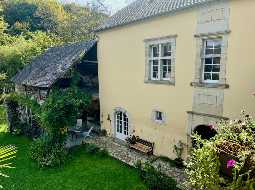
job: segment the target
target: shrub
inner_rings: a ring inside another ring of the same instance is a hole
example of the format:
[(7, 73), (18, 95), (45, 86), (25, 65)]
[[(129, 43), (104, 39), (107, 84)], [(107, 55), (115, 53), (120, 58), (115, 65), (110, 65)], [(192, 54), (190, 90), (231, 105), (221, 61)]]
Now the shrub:
[(219, 183), (220, 177), (219, 173), (220, 169), (219, 157), (218, 159), (217, 153), (212, 144), (213, 143), (207, 142), (202, 146), (196, 149), (192, 149), (191, 157), (186, 166), (187, 167), (186, 172), (188, 176), (188, 184), (198, 189), (204, 190), (207, 189), (214, 189)]
[(105, 157), (109, 156), (109, 154), (108, 150), (104, 149), (100, 149), (98, 153), (99, 156), (101, 157)]
[(187, 163), (188, 184), (198, 189), (222, 189), (226, 190), (239, 189), (255, 189), (255, 155), (254, 157), (255, 149), (255, 120), (243, 112), (239, 120), (225, 121), (219, 122), (217, 126), (213, 126), (217, 132), (216, 136), (209, 140), (203, 140), (197, 135), (193, 136), (197, 142), (195, 147), (192, 151), (191, 157)]
[(100, 148), (94, 144), (88, 144), (84, 147), (86, 147), (85, 150), (87, 153), (91, 154), (95, 154), (99, 152)]
[(144, 182), (148, 188), (150, 190), (174, 190), (178, 189), (176, 180), (162, 173), (161, 170), (160, 165), (158, 168), (154, 168), (151, 164), (152, 163), (147, 162), (143, 164), (142, 165), (141, 161), (138, 161), (135, 165), (138, 170), (139, 174), (141, 178)]
[(41, 167), (59, 167), (65, 163), (67, 155), (67, 152), (65, 148), (63, 143), (54, 142), (54, 140), (51, 136), (47, 135), (44, 135), (32, 143), (31, 148), (30, 155), (31, 153), (31, 159), (37, 162), (38, 166)]

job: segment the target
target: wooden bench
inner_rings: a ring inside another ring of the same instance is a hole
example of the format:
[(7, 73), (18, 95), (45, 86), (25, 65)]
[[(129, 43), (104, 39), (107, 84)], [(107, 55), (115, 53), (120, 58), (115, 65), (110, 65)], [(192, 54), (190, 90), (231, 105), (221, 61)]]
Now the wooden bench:
[(129, 144), (129, 148), (137, 150), (141, 152), (149, 155), (153, 155), (154, 143), (152, 143), (148, 141), (141, 139), (138, 137), (136, 137), (136, 142), (133, 144)]

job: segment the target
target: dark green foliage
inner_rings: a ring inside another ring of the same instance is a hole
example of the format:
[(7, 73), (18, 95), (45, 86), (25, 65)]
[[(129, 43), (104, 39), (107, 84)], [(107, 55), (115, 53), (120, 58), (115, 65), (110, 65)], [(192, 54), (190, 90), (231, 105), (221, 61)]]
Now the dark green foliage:
[(60, 141), (65, 139), (67, 132), (67, 128), (74, 126), (76, 119), (79, 115), (80, 109), (85, 109), (90, 102), (91, 98), (88, 94), (75, 87), (72, 87), (67, 89), (62, 90), (58, 89), (53, 90), (53, 91), (46, 100), (44, 104), (42, 105), (41, 110), (40, 118), (42, 126), (46, 129), (46, 131), (54, 136), (54, 138), (58, 138)]
[(109, 154), (108, 150), (99, 148), (97, 145), (93, 144), (86, 144), (84, 145), (85, 151), (86, 153), (99, 156), (100, 157), (105, 157), (109, 156)]
[(108, 150), (104, 149), (100, 149), (100, 152), (99, 150), (98, 155), (101, 157), (105, 157), (109, 156), (109, 154)]
[[(11, 0), (5, 3), (4, 15), (6, 20), (9, 25), (9, 32), (12, 34), (21, 34), (23, 30), (19, 29), (25, 28), (25, 31), (35, 31), (39, 30), (47, 32), (55, 32), (59, 24), (64, 21), (67, 16), (62, 6), (59, 2), (55, 1), (47, 0), (42, 1), (36, 0), (21, 0), (17, 1)], [(22, 25), (26, 27), (18, 27), (16, 27)]]
[(9, 129), (11, 133), (14, 132), (16, 127), (19, 123), (19, 118), (17, 108), (18, 108), (18, 104), (17, 102), (12, 100), (8, 100), (6, 103), (7, 107), (7, 113), (10, 127), (9, 125)]
[(35, 20), (34, 15), (37, 9), (37, 6), (28, 2), (25, 1), (21, 2), (23, 1), (18, 2), (10, 1), (6, 4), (5, 12), (4, 10), (5, 18), (6, 22), (11, 26), (11, 33), (16, 34), (21, 31), (15, 31), (15, 24), (18, 23), (26, 23), (30, 25), (31, 24), (30, 22), (34, 20)]
[(59, 167), (65, 163), (67, 156), (67, 152), (64, 146), (64, 143), (56, 142), (55, 143), (55, 139), (52, 136), (45, 134), (32, 143), (30, 152), (31, 158), (32, 160), (36, 161), (39, 167)]
[(86, 153), (93, 154), (95, 154), (99, 152), (100, 148), (94, 144), (86, 144), (85, 149)]
[(179, 159), (177, 158), (173, 160), (168, 157), (164, 156), (156, 156), (158, 157), (154, 157), (151, 161), (152, 162), (154, 162), (158, 160), (161, 160), (168, 163), (170, 166), (180, 168), (184, 168), (184, 164), (182, 159)]
[(177, 190), (177, 184), (176, 180), (171, 177), (167, 176), (161, 172), (161, 170), (160, 166), (156, 169), (151, 163), (147, 162), (143, 164), (139, 161), (138, 161), (136, 165), (136, 169), (137, 168), (141, 178), (150, 190)]

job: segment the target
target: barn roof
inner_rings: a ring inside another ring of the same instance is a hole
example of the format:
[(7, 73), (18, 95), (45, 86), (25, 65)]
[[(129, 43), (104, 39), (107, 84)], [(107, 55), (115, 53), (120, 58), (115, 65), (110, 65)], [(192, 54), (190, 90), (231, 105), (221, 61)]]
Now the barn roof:
[(205, 4), (216, 0), (136, 0), (136, 1), (127, 6), (119, 11), (111, 17), (104, 23), (96, 29), (97, 32), (116, 27), (147, 19), (152, 17), (164, 15), (175, 12), (181, 10), (193, 7), (201, 4)]
[(26, 65), (23, 70), (19, 72), (12, 78), (12, 82), (16, 83), (16, 84), (36, 87), (47, 88), (51, 87), (54, 83), (66, 73), (74, 64), (77, 61), (96, 45), (96, 40), (89, 40), (91, 41), (86, 41), (70, 44), (66, 44), (59, 46), (49, 48), (46, 52), (39, 56), (34, 59), (31, 64)]

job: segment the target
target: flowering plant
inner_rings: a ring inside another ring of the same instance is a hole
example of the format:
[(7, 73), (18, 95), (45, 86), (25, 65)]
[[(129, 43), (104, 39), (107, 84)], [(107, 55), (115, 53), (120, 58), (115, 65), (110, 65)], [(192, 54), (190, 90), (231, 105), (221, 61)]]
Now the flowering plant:
[[(210, 129), (216, 130), (218, 134), (209, 140), (204, 140), (196, 134), (193, 137), (197, 143), (195, 148), (193, 148), (191, 156), (187, 163), (187, 167), (186, 171), (188, 178), (188, 184), (198, 189), (244, 189), (252, 187), (255, 189), (255, 121), (249, 114), (248, 116), (243, 110), (240, 119), (231, 121), (222, 121), (216, 124), (218, 126), (210, 125)], [(233, 178), (229, 181), (227, 180), (226, 176)], [(223, 182), (224, 186), (221, 186)]]

